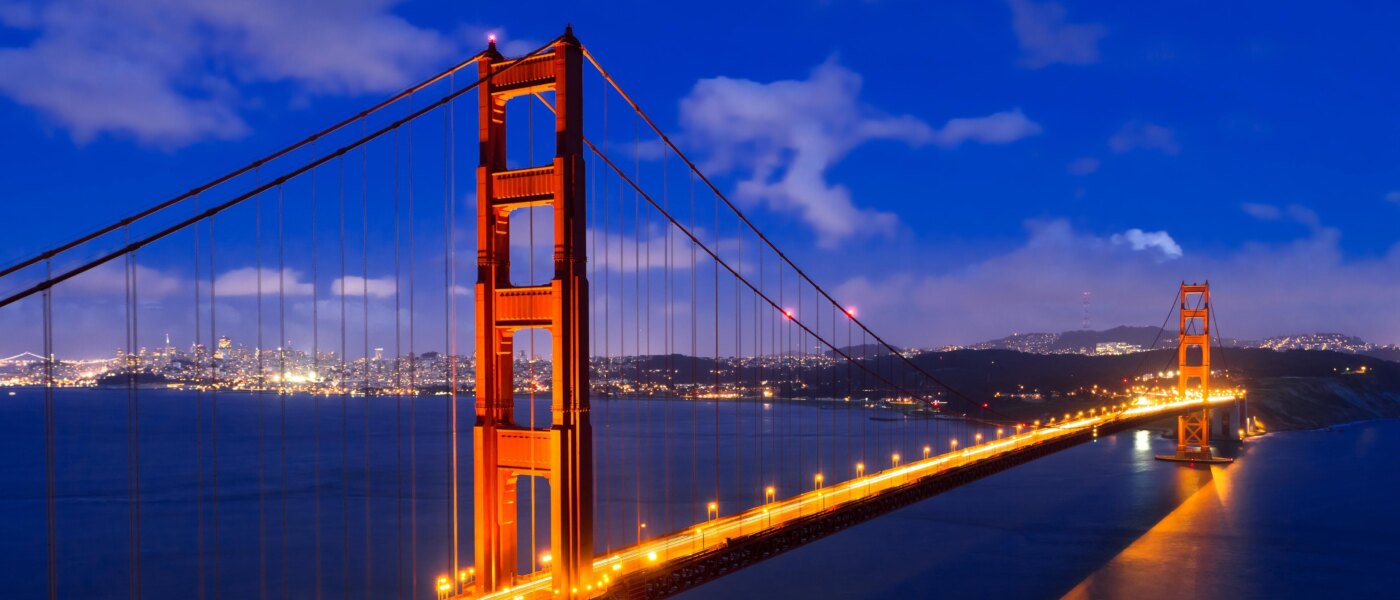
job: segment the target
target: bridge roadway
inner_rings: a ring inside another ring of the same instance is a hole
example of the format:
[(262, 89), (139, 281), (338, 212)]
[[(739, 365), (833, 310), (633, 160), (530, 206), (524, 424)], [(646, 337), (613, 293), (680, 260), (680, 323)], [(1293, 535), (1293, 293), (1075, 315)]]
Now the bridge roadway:
[[(837, 531), (980, 478), (1103, 435), (1107, 435), (1203, 406), (1199, 396), (1193, 399), (1155, 402), (1076, 418), (887, 468), (870, 474), (712, 520), (595, 559), (595, 584), (578, 590), (552, 590), (548, 568), (522, 578), (517, 586), (480, 597), (484, 599), (531, 599), (565, 597), (654, 598), (665, 597)], [(1234, 401), (1234, 394), (1218, 393), (1209, 398), (1210, 406)], [(474, 598), (469, 593), (451, 598)]]

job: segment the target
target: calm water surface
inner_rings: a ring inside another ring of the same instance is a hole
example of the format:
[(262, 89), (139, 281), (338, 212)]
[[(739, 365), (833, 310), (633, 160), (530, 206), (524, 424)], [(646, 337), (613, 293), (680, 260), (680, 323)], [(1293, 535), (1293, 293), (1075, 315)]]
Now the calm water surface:
[[(1152, 461), (1172, 444), (1143, 431), (1105, 438), (987, 479), (797, 550), (691, 592), (687, 598), (849, 597), (853, 598), (954, 597), (1277, 597), (1375, 595), (1399, 585), (1394, 508), (1400, 487), (1400, 421), (1359, 424), (1339, 431), (1275, 435), (1253, 441), (1230, 467), (1192, 470)], [(140, 392), (142, 592), (149, 598), (244, 598), (432, 598), (432, 580), (449, 569), (447, 403), (444, 397), (347, 399), (227, 393)], [(598, 490), (597, 545), (601, 552), (705, 519), (705, 504), (717, 497), (725, 513), (759, 504), (767, 484), (786, 495), (811, 487), (811, 473), (822, 472), (834, 483), (857, 461), (880, 465), (892, 451), (915, 457), (925, 445), (972, 439), (973, 430), (858, 404), (610, 399), (594, 403)], [(126, 390), (59, 390), (56, 403), (57, 538), (61, 597), (129, 598), (130, 536)], [(0, 398), (0, 554), (0, 597), (46, 598), (42, 391), (24, 390)], [(521, 566), (548, 549), (548, 489), (521, 484), (519, 524), (528, 542), (531, 506), (538, 506), (533, 549), (522, 542)], [(470, 491), (470, 410), (460, 417), (461, 489)], [(464, 492), (460, 507), (463, 565), (471, 562), (471, 498)], [(545, 398), (535, 401), (537, 423), (549, 418)], [(530, 401), (519, 398), (518, 419), (528, 419)]]
[(1395, 598), (1400, 579), (1400, 420), (1358, 423), (1335, 430), (1274, 434), (1252, 440), (1227, 467), (1189, 468), (1154, 461), (1153, 454), (1171, 453), (1174, 443), (1146, 430), (1123, 433), (1071, 449), (961, 488), (798, 549), (683, 595), (687, 599), (801, 597), (870, 598), (1236, 598)]

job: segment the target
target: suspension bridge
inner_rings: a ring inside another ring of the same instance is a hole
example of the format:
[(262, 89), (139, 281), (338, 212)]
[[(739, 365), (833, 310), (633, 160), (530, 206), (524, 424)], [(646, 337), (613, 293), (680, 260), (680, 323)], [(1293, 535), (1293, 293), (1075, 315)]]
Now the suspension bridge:
[[(44, 526), (28, 537), (19, 589), (35, 597), (358, 597), (441, 598), (666, 597), (945, 490), (1098, 437), (1178, 415), (1178, 462), (1212, 462), (1210, 439), (1247, 427), (1239, 392), (1211, 384), (1212, 313), (1208, 285), (1182, 284), (1172, 305), (1181, 318), (1175, 384), (1035, 418), (1008, 415), (940, 380), (926, 363), (890, 344), (783, 252), (651, 118), (585, 45), (570, 31), (521, 57), (503, 57), (495, 46), (348, 119), (196, 188), (0, 270), (0, 309), (22, 315), (40, 352), (4, 358), (6, 383), (26, 393), (34, 410), (10, 424), (34, 441), (19, 457), (41, 465), (6, 484), (25, 493), (8, 513)], [(65, 344), (117, 348), (113, 362), (77, 361)]]

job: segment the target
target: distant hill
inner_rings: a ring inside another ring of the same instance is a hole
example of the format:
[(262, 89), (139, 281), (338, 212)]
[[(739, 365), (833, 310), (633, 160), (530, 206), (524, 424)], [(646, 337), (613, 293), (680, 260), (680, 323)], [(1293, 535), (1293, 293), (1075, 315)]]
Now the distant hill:
[(1131, 345), (1143, 350), (1155, 347), (1170, 347), (1176, 345), (1176, 332), (1149, 326), (1120, 326), (1105, 330), (1078, 330), (1059, 333), (1038, 333), (1018, 334), (969, 346), (971, 350), (1009, 350), (1042, 354), (1072, 353), (1093, 354), (1099, 344), (1117, 343)]
[[(1212, 355), (1214, 368), (1230, 372), (1216, 381), (1217, 385), (1239, 385), (1248, 390), (1252, 411), (1272, 430), (1312, 428), (1362, 419), (1400, 417), (1400, 363), (1335, 351), (1228, 348)], [(998, 350), (966, 350), (924, 353), (913, 359), (918, 365), (974, 401), (987, 401), (992, 410), (1023, 419), (1089, 408), (1103, 401), (1085, 393), (1094, 386), (1120, 391), (1134, 376), (1175, 369), (1176, 352), (1169, 349), (1114, 356), (1090, 356), (1070, 353), (1040, 354)], [(954, 402), (949, 409), (967, 412), (968, 402)]]
[[(1149, 349), (1174, 347), (1177, 343), (1177, 331), (1172, 328), (1165, 329), (1149, 326), (1120, 326), (1105, 330), (1076, 330), (1059, 333), (1017, 333), (1003, 338), (966, 346), (974, 350), (1010, 350), (1040, 354), (1118, 354), (1144, 351)], [(1367, 355), (1388, 360), (1400, 361), (1400, 346), (1372, 344), (1359, 337), (1338, 333), (1312, 333), (1269, 337), (1259, 341), (1225, 338), (1219, 343), (1228, 348), (1262, 348), (1282, 351), (1293, 350), (1318, 350)]]
[[(872, 343), (866, 344), (842, 347), (840, 350), (848, 356), (853, 357), (862, 357), (879, 356), (889, 351), (884, 346)], [(836, 358), (840, 355), (833, 351), (826, 351), (826, 356), (830, 358)], [(896, 350), (903, 351), (903, 349), (896, 347)]]

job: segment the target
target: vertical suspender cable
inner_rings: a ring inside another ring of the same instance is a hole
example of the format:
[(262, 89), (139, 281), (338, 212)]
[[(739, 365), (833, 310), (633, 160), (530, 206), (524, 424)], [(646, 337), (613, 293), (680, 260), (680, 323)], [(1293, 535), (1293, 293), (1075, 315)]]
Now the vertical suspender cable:
[[(637, 543), (640, 543), (640, 526), (643, 522), (641, 513), (642, 495), (641, 476), (642, 450), (641, 443), (643, 435), (641, 392), (640, 387), (642, 364), (640, 337), (641, 333), (640, 319), (642, 315), (641, 298), (641, 279), (640, 248), (641, 226), (640, 197), (634, 190), (633, 233), (633, 291), (634, 305), (632, 310), (634, 338), (633, 358), (636, 362), (636, 380), (634, 384), (634, 409), (636, 413), (636, 425), (635, 436), (636, 450), (633, 456), (636, 512), (634, 524), (638, 533)], [(639, 143), (640, 121), (634, 121), (634, 177), (639, 178), (640, 159), (638, 155)]]
[[(364, 468), (364, 557), (365, 595), (373, 595), (373, 564), (371, 514), (372, 504), (372, 484), (370, 464), (370, 376), (372, 365), (369, 350), (369, 300), (368, 287), (369, 277), (368, 172), (369, 168), (368, 153), (368, 143), (362, 147), (361, 191), (362, 261), (361, 299), (362, 303), (362, 367), (363, 395), (362, 409), (363, 441), (362, 452)], [(362, 120), (362, 127), (367, 129), (367, 124)]]
[[(611, 358), (610, 343), (611, 289), (610, 285), (612, 264), (610, 259), (611, 253), (610, 191), (607, 184), (608, 169), (601, 169), (602, 177), (600, 184), (601, 194), (604, 254), (608, 260), (604, 260), (603, 277), (603, 342), (602, 381), (607, 386)], [(608, 525), (609, 506), (603, 505), (601, 527), (604, 532), (605, 552), (611, 554), (611, 531)], [(608, 95), (605, 88), (602, 95), (603, 135), (604, 144), (608, 143), (609, 132), (608, 123)], [(608, 412), (609, 400), (602, 404), (602, 418), (604, 425), (604, 440), (610, 440), (611, 423)], [(607, 458), (606, 449), (608, 445), (606, 441), (599, 447), (603, 449), (597, 461), (606, 468), (610, 464)], [(599, 260), (595, 251), (595, 260)]]
[[(714, 469), (714, 488), (713, 501), (718, 502), (720, 494), (720, 397), (721, 378), (720, 369), (720, 328), (719, 324), (720, 310), (719, 261), (717, 257), (712, 261), (713, 271), (713, 349), (714, 361), (713, 365), (714, 417), (712, 438)], [(718, 201), (716, 197), (714, 205), (714, 247), (716, 253), (720, 252), (719, 236), (720, 230)]]
[[(459, 520), (458, 509), (457, 424), (456, 419), (457, 397), (456, 308), (453, 296), (455, 279), (455, 168), (455, 138), (454, 134), (455, 100), (447, 102), (444, 109), (444, 192), (446, 259), (445, 263), (446, 327), (446, 348), (449, 359), (450, 387), (448, 398), (449, 484), (450, 546), (449, 558), (450, 572), (454, 581), (459, 567)], [(449, 80), (451, 91), (455, 91), (455, 73)]]
[[(695, 507), (701, 506), (698, 494), (698, 460), (700, 439), (698, 429), (699, 417), (698, 413), (699, 399), (698, 343), (697, 334), (698, 304), (696, 262), (696, 249), (693, 243), (689, 245), (691, 250), (690, 271), (691, 276), (690, 287), (690, 303), (691, 329), (690, 333), (691, 347), (691, 391), (693, 395), (691, 417), (692, 424), (691, 441), (691, 496), (689, 500), (692, 504), (692, 515), (696, 514)], [(696, 205), (694, 189), (694, 174), (691, 172), (689, 185), (691, 230), (695, 232), (696, 218)]]
[(209, 334), (210, 344), (210, 368), (211, 434), (210, 438), (211, 454), (211, 472), (212, 524), (211, 541), (213, 553), (213, 578), (215, 600), (221, 598), (221, 574), (219, 536), (219, 493), (218, 412), (218, 374), (217, 351), (219, 341), (216, 331), (216, 306), (217, 298), (216, 289), (214, 217), (210, 216), (208, 220), (209, 232), (209, 302), (210, 324)]
[[(417, 472), (416, 449), (416, 401), (418, 393), (416, 343), (416, 296), (415, 277), (416, 271), (414, 219), (413, 122), (409, 120), (407, 134), (406, 166), (407, 174), (407, 215), (408, 259), (409, 373), (409, 471), (409, 528), (410, 532), (409, 551), (410, 557), (409, 582), (409, 597), (417, 599), (418, 568), (417, 551), (417, 517), (416, 476)], [(408, 101), (410, 111), (412, 99), (411, 95)]]
[[(321, 462), (322, 458), (320, 406), (322, 387), (321, 383), (329, 379), (321, 372), (319, 346), (319, 259), (317, 227), (317, 169), (311, 171), (311, 223), (312, 317), (313, 338), (312, 345), (312, 355), (313, 371), (316, 375), (313, 381), (313, 432), (314, 460), (313, 467), (315, 571), (314, 580), (316, 600), (322, 600), (324, 593), (324, 577), (321, 487)], [(315, 156), (315, 145), (311, 151)]]
[(341, 419), (340, 436), (341, 474), (340, 478), (341, 500), (342, 576), (341, 585), (343, 598), (348, 600), (350, 587), (349, 544), (349, 489), (350, 483), (348, 453), (348, 411), (349, 395), (347, 361), (347, 268), (346, 245), (346, 206), (345, 202), (346, 170), (345, 160), (343, 154), (338, 160), (340, 168), (339, 179), (339, 254), (340, 272), (339, 283), (335, 291), (339, 297), (339, 365), (337, 377), (337, 386), (341, 397), (340, 408)]
[[(265, 421), (266, 415), (264, 392), (266, 387), (263, 348), (263, 275), (262, 252), (262, 194), (254, 198), (255, 277), (256, 317), (255, 356), (257, 372), (257, 389), (255, 396), (257, 407), (256, 417), (258, 469), (258, 556), (259, 573), (258, 582), (259, 598), (263, 600), (267, 598), (266, 503)], [(261, 181), (260, 168), (255, 171), (257, 181)]]
[[(125, 343), (126, 347), (123, 368), (126, 374), (127, 388), (128, 483), (129, 487), (128, 510), (129, 588), (130, 598), (140, 597), (139, 574), (139, 526), (137, 520), (139, 501), (137, 496), (138, 484), (135, 455), (137, 444), (136, 378), (138, 365), (133, 338), (135, 313), (135, 254), (129, 252), (126, 256), (125, 281)], [(130, 225), (122, 227), (126, 243), (130, 243)]]
[[(142, 534), (141, 454), (140, 449), (140, 389), (133, 389), (132, 418), (133, 435), (132, 440), (132, 460), (134, 497), (133, 501), (135, 542), (135, 598), (139, 600), (143, 594), (144, 586), (143, 582), (144, 576), (141, 548)], [(139, 289), (137, 253), (132, 251), (132, 347), (136, 349), (140, 349), (139, 322)]]
[[(666, 357), (664, 363), (666, 371), (666, 394), (673, 397), (675, 388), (673, 367), (674, 337), (674, 310), (672, 276), (672, 265), (671, 226), (665, 223), (663, 237), (664, 250), (663, 255), (664, 270), (663, 293), (665, 305), (663, 312), (665, 319), (663, 338), (663, 346)], [(672, 413), (675, 403), (673, 398), (665, 398), (663, 466), (664, 470), (663, 483), (665, 514), (665, 520), (661, 531), (673, 531), (671, 485), (672, 487), (671, 462), (673, 454), (674, 436), (671, 430), (672, 422)], [(663, 148), (662, 161), (662, 169), (663, 205), (669, 209), (669, 188), (668, 157), (669, 151)]]
[(282, 595), (284, 600), (290, 600), (290, 535), (288, 513), (289, 480), (287, 474), (287, 398), (288, 392), (285, 383), (287, 348), (283, 345), (286, 341), (285, 304), (285, 246), (284, 225), (285, 221), (284, 198), (284, 187), (279, 184), (277, 202), (278, 302), (278, 340), (275, 346), (278, 352), (278, 360), (279, 430), (279, 458), (281, 543)]
[(401, 288), (402, 284), (400, 258), (401, 233), (399, 195), (400, 190), (399, 131), (396, 127), (393, 137), (394, 169), (393, 183), (394, 263), (394, 321), (395, 325), (393, 369), (394, 368), (396, 474), (396, 585), (397, 595), (401, 600), (404, 596), (403, 529), (402, 424), (403, 385), (401, 374), (402, 351), (401, 346)]
[[(202, 391), (205, 385), (197, 385), (196, 389), (195, 408), (196, 466), (196, 502), (197, 524), (196, 530), (197, 546), (197, 581), (198, 589), (197, 596), (202, 600), (206, 595), (204, 544), (203, 475), (203, 444), (202, 435), (203, 423), (201, 417)], [(196, 372), (202, 372), (202, 363), (204, 352), (201, 337), (201, 320), (199, 309), (201, 302), (201, 286), (202, 282), (199, 245), (200, 229), (197, 225), (192, 228), (194, 244), (193, 252), (194, 268), (194, 320), (195, 338), (194, 355)], [(192, 199), (193, 210), (198, 211), (198, 195)]]
[[(49, 287), (42, 292), (42, 323), (44, 378), (45, 460), (45, 482), (47, 579), (49, 600), (58, 600), (57, 546), (56, 531), (56, 483), (54, 369), (55, 356), (52, 331), (53, 313), (52, 303), (53, 289)], [(52, 276), (52, 259), (45, 260), (46, 280)]]
[[(741, 304), (742, 298), (741, 286), (735, 280), (734, 287), (735, 313), (733, 317), (735, 334), (734, 345), (735, 349), (731, 364), (734, 370), (734, 384), (736, 392), (742, 389), (743, 352), (742, 345), (743, 313)], [(737, 394), (732, 407), (734, 411), (736, 460), (736, 480), (735, 492), (740, 498), (744, 493), (744, 456), (743, 449), (745, 438), (742, 425), (742, 396)], [(739, 272), (743, 273), (743, 250), (741, 225), (736, 221), (736, 253)]]

